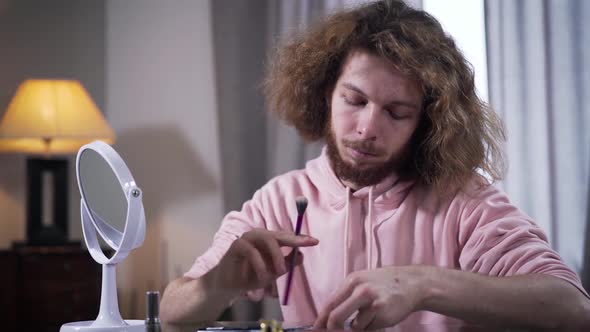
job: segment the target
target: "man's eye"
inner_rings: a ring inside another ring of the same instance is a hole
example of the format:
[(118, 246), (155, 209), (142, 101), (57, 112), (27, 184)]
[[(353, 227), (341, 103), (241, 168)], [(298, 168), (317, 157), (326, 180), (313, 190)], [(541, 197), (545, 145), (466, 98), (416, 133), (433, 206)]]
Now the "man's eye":
[(364, 106), (366, 103), (366, 101), (362, 99), (353, 97), (350, 97), (344, 96), (344, 101), (348, 104), (354, 106)]
[(393, 111), (389, 110), (387, 110), (387, 112), (392, 119), (397, 120), (401, 120), (405, 118), (405, 116), (403, 115), (401, 115)]

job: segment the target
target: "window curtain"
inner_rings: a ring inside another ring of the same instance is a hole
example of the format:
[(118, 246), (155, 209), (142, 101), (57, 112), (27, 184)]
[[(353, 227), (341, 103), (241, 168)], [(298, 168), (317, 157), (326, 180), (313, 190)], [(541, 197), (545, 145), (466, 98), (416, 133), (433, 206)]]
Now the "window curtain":
[[(585, 0), (486, 0), (485, 6), (491, 106), (502, 116), (506, 126), (508, 139), (505, 147), (509, 163), (507, 175), (501, 185), (513, 202), (534, 219), (547, 232), (551, 244), (560, 254), (567, 264), (579, 273), (584, 269), (584, 259), (588, 270), (588, 253), (584, 254), (586, 226), (589, 222), (588, 209), (590, 148), (590, 2)], [(587, 273), (584, 287), (590, 287)]]

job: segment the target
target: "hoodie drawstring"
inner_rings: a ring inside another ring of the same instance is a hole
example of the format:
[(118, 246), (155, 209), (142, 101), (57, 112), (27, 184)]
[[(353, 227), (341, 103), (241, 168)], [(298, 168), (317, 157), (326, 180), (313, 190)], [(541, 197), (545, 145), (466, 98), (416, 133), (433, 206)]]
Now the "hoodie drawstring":
[(372, 217), (373, 194), (373, 188), (372, 186), (369, 190), (368, 201), (368, 214), (367, 218), (368, 222), (367, 233), (368, 240), (367, 241), (367, 269), (370, 270), (372, 269), (372, 247), (373, 242)]
[(348, 249), (349, 239), (350, 217), (350, 188), (346, 186), (346, 206), (345, 204), (346, 209), (345, 218), (344, 251), (344, 278), (346, 278), (348, 273)]
[[(369, 188), (368, 203), (368, 211), (367, 218), (366, 235), (367, 239), (366, 243), (367, 247), (367, 254), (366, 258), (367, 262), (367, 269), (370, 270), (373, 268), (372, 264), (373, 250), (373, 231), (372, 227), (373, 211), (373, 187)], [(350, 225), (350, 201), (351, 189), (347, 187), (346, 190), (346, 205), (344, 237), (344, 278), (346, 278), (348, 274), (349, 270), (349, 259), (348, 255), (349, 249)]]

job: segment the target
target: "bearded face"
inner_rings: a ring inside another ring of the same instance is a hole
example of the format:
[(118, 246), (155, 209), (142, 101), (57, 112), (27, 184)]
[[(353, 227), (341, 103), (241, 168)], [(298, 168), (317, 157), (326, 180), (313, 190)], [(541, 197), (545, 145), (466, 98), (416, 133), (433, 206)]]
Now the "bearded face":
[(330, 99), (330, 116), (326, 136), (328, 154), (336, 175), (354, 189), (376, 184), (386, 177), (402, 170), (409, 152), (413, 135), (419, 123), (422, 100), (422, 91), (418, 82), (408, 77), (396, 68), (390, 61), (365, 51), (357, 50), (350, 53), (345, 62)]
[[(396, 172), (401, 170), (405, 158), (398, 157), (397, 155), (392, 155), (387, 161), (376, 163), (349, 163), (340, 154), (332, 128), (331, 127), (326, 137), (327, 151), (330, 162), (335, 173), (339, 178), (348, 182), (355, 184), (358, 188), (377, 184), (386, 177)], [(347, 148), (368, 153), (379, 154), (383, 152), (374, 147), (370, 141), (355, 141), (343, 140), (342, 145)]]

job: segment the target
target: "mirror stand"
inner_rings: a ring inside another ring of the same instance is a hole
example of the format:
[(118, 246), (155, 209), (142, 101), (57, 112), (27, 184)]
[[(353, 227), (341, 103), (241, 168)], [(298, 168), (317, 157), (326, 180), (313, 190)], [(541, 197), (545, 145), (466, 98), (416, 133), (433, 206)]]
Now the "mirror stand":
[[(116, 265), (125, 259), (131, 251), (141, 246), (145, 237), (145, 217), (142, 200), (142, 194), (122, 159), (111, 147), (99, 140), (82, 147), (78, 153), (76, 168), (81, 197), (81, 215), (82, 229), (86, 245), (90, 254), (95, 261), (102, 265), (102, 283), (99, 313), (95, 321), (83, 321), (68, 323), (61, 326), (60, 332), (84, 331), (89, 332), (145, 332), (145, 320), (123, 320), (119, 310), (116, 279)], [(111, 257), (107, 257), (102, 250), (98, 239), (97, 232), (115, 252)], [(111, 223), (116, 219), (124, 223), (119, 229)], [(109, 215), (110, 211), (119, 211), (117, 215)], [(113, 197), (119, 198), (114, 200), (108, 200)], [(107, 189), (104, 185), (111, 185)]]
[(120, 314), (118, 303), (118, 299), (116, 285), (116, 264), (102, 264), (102, 283), (100, 309), (98, 316), (95, 321), (86, 321), (74, 322), (62, 325), (60, 332), (88, 331), (97, 332), (113, 332), (117, 331), (134, 332), (145, 332), (145, 322), (142, 320), (123, 320)]
[(92, 324), (92, 326), (102, 326), (106, 327), (113, 326), (124, 326), (126, 325), (125, 321), (121, 317), (118, 305), (118, 299), (116, 285), (116, 264), (102, 264), (102, 282), (100, 308), (97, 319)]
[[(142, 320), (123, 320), (119, 310), (116, 277), (116, 267), (117, 263), (102, 263), (102, 278), (100, 308), (96, 320), (92, 321), (83, 321), (68, 323), (61, 326), (60, 332), (88, 331), (97, 332), (141, 332), (145, 331), (145, 322)], [(88, 220), (87, 216), (88, 212), (87, 209), (83, 215), (83, 225), (89, 225), (84, 223), (84, 219)], [(91, 256), (98, 247), (93, 246), (90, 250)], [(88, 242), (92, 243), (95, 242), (91, 240)], [(83, 209), (86, 207), (83, 203)]]

